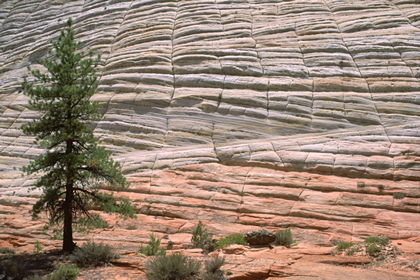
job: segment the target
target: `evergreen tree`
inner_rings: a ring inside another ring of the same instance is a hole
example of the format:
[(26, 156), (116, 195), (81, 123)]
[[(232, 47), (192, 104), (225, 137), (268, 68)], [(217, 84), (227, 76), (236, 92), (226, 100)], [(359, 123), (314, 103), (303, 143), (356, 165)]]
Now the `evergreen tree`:
[(57, 40), (51, 42), (53, 47), (47, 59), (40, 61), (46, 69), (46, 73), (28, 68), (35, 78), (34, 83), (23, 83), (24, 94), (30, 98), (29, 103), (30, 109), (38, 111), (44, 114), (40, 118), (22, 126), (23, 134), (36, 136), (35, 143), (44, 148), (45, 152), (21, 170), (29, 175), (35, 173), (41, 175), (33, 188), (42, 188), (43, 194), (33, 207), (32, 214), (36, 217), (43, 209), (49, 213), (50, 223), (63, 223), (63, 251), (72, 252), (75, 248), (72, 226), (75, 220), (82, 215), (89, 215), (87, 206), (97, 205), (106, 210), (125, 212), (132, 215), (133, 210), (127, 200), (118, 205), (112, 195), (99, 193), (98, 188), (99, 184), (107, 183), (113, 188), (125, 188), (129, 186), (121, 172), (119, 163), (113, 161), (110, 157), (110, 153), (102, 147), (98, 146), (92, 131), (92, 123), (100, 119), (99, 108), (99, 103), (90, 101), (98, 85), (95, 69), (100, 60), (100, 56), (93, 58), (92, 52), (88, 52), (88, 58), (83, 59), (85, 53), (77, 51), (78, 44), (74, 38), (74, 32), (70, 18), (66, 26), (61, 32)]

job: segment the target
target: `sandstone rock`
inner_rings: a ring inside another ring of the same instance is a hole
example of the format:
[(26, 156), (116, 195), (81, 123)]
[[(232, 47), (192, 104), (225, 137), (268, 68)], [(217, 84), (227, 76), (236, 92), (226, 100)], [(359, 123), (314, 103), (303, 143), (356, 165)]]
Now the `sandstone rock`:
[(251, 245), (268, 245), (275, 241), (276, 238), (275, 235), (263, 229), (252, 231), (246, 233), (244, 236), (245, 241)]
[(231, 245), (222, 249), (222, 252), (225, 254), (229, 254), (240, 255), (245, 253), (246, 249), (243, 245), (239, 245), (235, 244), (233, 245)]
[[(7, 0), (0, 3), (0, 216), (6, 248), (15, 245), (18, 250), (30, 249), (36, 239), (49, 240), (53, 232), (40, 232), (41, 221), (31, 221), (27, 212), (40, 195), (40, 191), (28, 191), (34, 184), (36, 177), (21, 177), (19, 169), (44, 151), (33, 144), (33, 138), (22, 134), (18, 127), (37, 118), (41, 115), (28, 109), (28, 99), (19, 91), (24, 77), (28, 76), (26, 66), (42, 70), (39, 60), (47, 55), (48, 41), (56, 36), (68, 17), (74, 18), (76, 37), (82, 42), (81, 49), (103, 54), (98, 73), (100, 77), (98, 90), (92, 99), (100, 102), (102, 118), (94, 127), (95, 135), (121, 165), (131, 185), (128, 190), (115, 194), (117, 198), (130, 198), (138, 213), (136, 220), (127, 222), (101, 213), (111, 227), (102, 231), (75, 234), (78, 242), (94, 239), (115, 243), (133, 251), (153, 232), (170, 238), (176, 249), (188, 248), (192, 230), (199, 219), (206, 221), (211, 233), (222, 236), (265, 228), (273, 232), (285, 227), (291, 228), (298, 244), (305, 241), (325, 246), (332, 235), (351, 241), (380, 234), (403, 241), (402, 246), (415, 257), (414, 245), (405, 245), (404, 240), (420, 236), (418, 200), (420, 196), (419, 90), (420, 12), (417, 1), (310, 1), (244, 1), (153, 1), (128, 0), (116, 1), (27, 1)], [(256, 263), (250, 275), (246, 276), (246, 260), (239, 267), (244, 277), (270, 277), (274, 267), (283, 267), (283, 262), (270, 261), (258, 272)], [(350, 279), (357, 270), (339, 275), (325, 273), (325, 279)], [(47, 246), (59, 248), (61, 242), (55, 241)], [(394, 193), (403, 193), (404, 199), (393, 198)], [(314, 276), (302, 266), (302, 274)], [(328, 264), (319, 264), (321, 268), (329, 270)], [(379, 279), (387, 279), (386, 272)]]

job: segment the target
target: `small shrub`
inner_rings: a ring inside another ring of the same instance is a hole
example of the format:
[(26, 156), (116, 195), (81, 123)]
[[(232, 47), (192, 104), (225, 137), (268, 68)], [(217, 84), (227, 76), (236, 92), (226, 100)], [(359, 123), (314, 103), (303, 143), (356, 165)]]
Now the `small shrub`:
[(21, 262), (14, 259), (5, 259), (7, 260), (2, 260), (0, 263), (0, 279), (3, 280), (10, 280), (8, 279), (15, 280), (19, 280), (24, 279), (25, 276), (27, 276), (27, 272), (28, 264), (25, 262)]
[(107, 228), (108, 226), (107, 222), (102, 219), (100, 215), (96, 213), (93, 213), (88, 216), (84, 216), (79, 218), (75, 223), (75, 229), (79, 232), (84, 232), (90, 230)]
[(137, 228), (137, 227), (133, 225), (129, 225), (127, 228), (127, 230), (136, 230)]
[(215, 245), (214, 246), (215, 249), (221, 249), (230, 245), (234, 244), (247, 245), (247, 243), (244, 238), (244, 236), (245, 235), (237, 233), (239, 234), (234, 234), (230, 235), (227, 237), (219, 239)]
[(15, 251), (13, 249), (2, 247), (4, 248), (0, 248), (0, 254), (6, 254), (8, 255), (15, 254)]
[(63, 240), (63, 229), (61, 228), (56, 228), (52, 230), (53, 235), (51, 237), (52, 240)]
[(381, 247), (375, 244), (373, 244), (369, 245), (366, 249), (366, 253), (370, 256), (373, 256), (374, 257), (378, 255), (381, 251)]
[(118, 213), (123, 216), (124, 219), (131, 218), (137, 218), (135, 209), (133, 207), (128, 199), (121, 199), (120, 203), (117, 203), (117, 202), (113, 196), (108, 194), (101, 194), (100, 197), (101, 197), (99, 201), (96, 205), (98, 207), (102, 210), (109, 213), (110, 212), (114, 212)]
[(167, 244), (167, 249), (170, 250), (172, 249), (175, 244), (173, 241), (169, 240)]
[(333, 239), (329, 242), (331, 242), (331, 244), (337, 246), (339, 243), (344, 242), (340, 239)]
[(119, 258), (119, 256), (113, 252), (113, 248), (109, 245), (105, 245), (102, 243), (97, 244), (94, 242), (87, 242), (80, 247), (81, 248), (76, 248), (71, 257), (70, 260), (75, 263), (81, 267), (85, 267), (94, 266), (92, 267), (102, 266), (110, 263), (111, 261)]
[(364, 188), (365, 186), (365, 182), (358, 182), (357, 185), (358, 188)]
[(146, 256), (151, 256), (166, 255), (166, 249), (164, 248), (159, 248), (161, 241), (162, 240), (158, 238), (153, 234), (149, 234), (150, 240), (147, 246), (140, 246), (139, 250), (141, 254), (145, 255)]
[(352, 242), (341, 242), (337, 244), (336, 249), (342, 251), (340, 250), (345, 250), (353, 246), (354, 245), (356, 245)]
[(383, 191), (385, 188), (385, 186), (381, 184), (377, 186), (379, 190), (379, 191)]
[(145, 263), (145, 270), (147, 279), (152, 280), (194, 280), (199, 279), (199, 271), (201, 266), (200, 262), (197, 261), (189, 257), (178, 254), (172, 254), (174, 255), (162, 256), (157, 256), (153, 257)]
[(217, 242), (217, 240), (215, 239), (210, 239), (206, 240), (204, 244), (202, 250), (203, 248), (203, 253), (206, 254), (207, 254), (214, 251), (215, 249), (215, 245)]
[(220, 269), (225, 263), (225, 259), (224, 257), (222, 258), (218, 256), (214, 256), (213, 258), (208, 261), (205, 262), (205, 269), (202, 280), (222, 280), (226, 279), (224, 276), (224, 272)]
[(76, 279), (79, 274), (79, 270), (77, 266), (74, 264), (57, 264), (55, 268), (54, 272), (40, 279), (51, 280), (71, 280)]
[(348, 249), (345, 253), (345, 255), (350, 256), (354, 255), (355, 251), (351, 249), (349, 251)]
[(192, 235), (191, 241), (195, 249), (196, 248), (203, 248), (206, 242), (212, 238), (212, 235), (208, 233), (206, 229), (204, 227), (201, 221), (200, 220), (196, 228), (193, 230)]
[(33, 254), (40, 254), (43, 248), (42, 243), (41, 245), (40, 241), (36, 240), (34, 246)]
[(345, 255), (351, 256), (355, 254), (356, 252), (360, 252), (360, 248), (356, 247), (352, 247), (348, 249), (345, 253)]
[(284, 229), (286, 230), (279, 231), (275, 233), (276, 239), (274, 242), (274, 245), (283, 246), (290, 248), (291, 246), (294, 242), (291, 231), (290, 229)]
[(393, 193), (393, 198), (396, 199), (403, 199), (405, 196), (405, 194), (403, 193)]
[(364, 243), (371, 244), (377, 244), (385, 246), (389, 244), (390, 241), (388, 237), (384, 236), (368, 236), (364, 241)]

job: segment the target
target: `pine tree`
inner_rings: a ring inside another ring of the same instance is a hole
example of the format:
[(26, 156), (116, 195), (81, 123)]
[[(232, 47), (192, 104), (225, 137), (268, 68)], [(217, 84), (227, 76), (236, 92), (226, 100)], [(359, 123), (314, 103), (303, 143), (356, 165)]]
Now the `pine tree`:
[(42, 117), (30, 123), (24, 124), (21, 128), (24, 134), (36, 136), (35, 142), (46, 151), (21, 170), (27, 174), (39, 174), (39, 178), (36, 182), (34, 188), (42, 188), (43, 194), (33, 207), (32, 214), (36, 217), (43, 209), (49, 213), (50, 223), (63, 223), (63, 251), (72, 252), (75, 248), (72, 226), (76, 218), (85, 215), (89, 216), (88, 206), (97, 205), (115, 211), (125, 211), (125, 214), (132, 214), (133, 210), (127, 200), (119, 205), (114, 200), (112, 195), (99, 193), (98, 185), (106, 183), (113, 188), (125, 188), (129, 186), (120, 170), (121, 166), (110, 158), (110, 153), (98, 145), (92, 130), (92, 124), (100, 118), (99, 103), (90, 100), (98, 85), (95, 69), (100, 60), (100, 56), (93, 58), (92, 52), (88, 52), (88, 58), (83, 59), (85, 52), (77, 52), (78, 43), (74, 40), (74, 32), (70, 18), (66, 26), (61, 32), (57, 40), (51, 41), (53, 48), (49, 52), (48, 58), (40, 61), (47, 71), (32, 70), (28, 68), (36, 80), (32, 83), (23, 83), (23, 93), (29, 97), (29, 108), (42, 113)]

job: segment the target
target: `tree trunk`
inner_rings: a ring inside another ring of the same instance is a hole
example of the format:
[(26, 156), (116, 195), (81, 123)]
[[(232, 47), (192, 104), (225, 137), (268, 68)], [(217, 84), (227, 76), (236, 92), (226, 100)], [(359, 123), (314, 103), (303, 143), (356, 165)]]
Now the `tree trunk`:
[[(76, 245), (73, 241), (73, 214), (71, 205), (72, 203), (72, 197), (71, 199), (69, 198), (73, 196), (73, 188), (68, 188), (67, 186), (66, 195), (66, 200), (64, 203), (64, 218), (63, 239), (63, 251), (68, 253), (72, 253)], [(71, 194), (68, 193), (70, 193), (69, 189), (71, 189)]]
[(73, 202), (73, 184), (68, 184), (66, 187), (66, 196), (64, 204), (64, 217), (63, 238), (63, 251), (68, 253), (72, 253), (75, 248), (76, 245), (73, 241), (73, 230), (72, 232), (73, 216), (72, 206)]
[[(73, 219), (73, 202), (74, 196), (73, 192), (74, 182), (74, 175), (75, 171), (74, 171), (72, 166), (72, 162), (68, 159), (67, 165), (66, 186), (66, 193), (65, 200), (63, 206), (64, 215), (63, 236), (63, 251), (68, 253), (72, 253), (76, 246), (76, 245), (73, 241), (73, 233), (72, 229)], [(66, 156), (72, 155), (73, 151), (73, 140), (67, 140), (66, 152)], [(68, 119), (72, 119), (70, 113), (68, 113)]]

